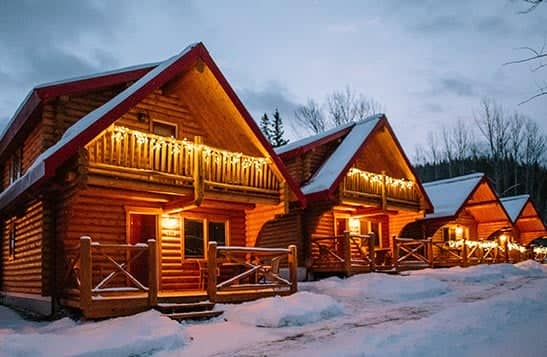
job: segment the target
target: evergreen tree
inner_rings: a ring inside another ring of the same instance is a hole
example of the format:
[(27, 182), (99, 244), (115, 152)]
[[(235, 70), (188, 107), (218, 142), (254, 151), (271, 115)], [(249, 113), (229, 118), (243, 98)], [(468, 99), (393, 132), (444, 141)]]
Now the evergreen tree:
[(262, 132), (266, 138), (269, 142), (272, 142), (272, 132), (271, 128), (272, 124), (270, 119), (267, 114), (268, 113), (264, 113), (264, 114), (261, 118), (259, 125)]
[(271, 136), (270, 141), (273, 147), (278, 147), (287, 144), (288, 140), (284, 139), (283, 136), (284, 136), (283, 123), (278, 110), (277, 107), (273, 115), (273, 119), (271, 131)]

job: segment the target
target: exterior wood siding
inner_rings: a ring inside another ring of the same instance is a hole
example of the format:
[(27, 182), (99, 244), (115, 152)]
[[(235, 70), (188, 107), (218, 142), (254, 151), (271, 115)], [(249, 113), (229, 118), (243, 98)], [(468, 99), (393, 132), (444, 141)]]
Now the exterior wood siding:
[[(43, 269), (43, 240), (42, 240), (44, 225), (43, 204), (39, 201), (34, 201), (27, 205), (22, 215), (17, 217), (14, 216), (3, 220), (2, 231), (2, 266), (0, 270), (1, 278), (1, 290), (6, 292), (17, 293), (22, 293), (42, 295), (44, 286), (42, 273)], [(15, 241), (15, 253), (12, 260), (9, 256), (9, 229), (13, 222), (15, 225), (16, 236)]]
[[(304, 265), (304, 256), (305, 252), (304, 243), (302, 237), (302, 225), (300, 212), (290, 212), (292, 213), (277, 216), (273, 219), (264, 224), (258, 235), (256, 243), (256, 247), (277, 248), (285, 248), (292, 244), (296, 245), (298, 254), (298, 262), (299, 266)], [(284, 258), (281, 263), (286, 264), (286, 259)]]

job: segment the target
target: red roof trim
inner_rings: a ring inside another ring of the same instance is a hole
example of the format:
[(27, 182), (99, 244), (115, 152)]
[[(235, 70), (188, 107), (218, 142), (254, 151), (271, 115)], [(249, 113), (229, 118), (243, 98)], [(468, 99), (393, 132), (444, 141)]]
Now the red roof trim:
[(22, 105), (22, 108), (6, 131), (4, 136), (0, 140), (0, 157), (4, 154), (6, 149), (11, 143), (16, 135), (29, 120), (34, 112), (45, 99), (51, 98), (64, 95), (70, 95), (110, 86), (130, 81), (139, 79), (155, 67), (155, 64), (147, 67), (120, 72), (102, 75), (98, 74), (96, 77), (80, 79), (63, 83), (48, 85), (33, 89), (31, 94)]
[(372, 137), (381, 127), (387, 123), (386, 116), (382, 115), (379, 120), (369, 134), (363, 141), (355, 151), (350, 159), (343, 169), (338, 175), (331, 186), (327, 191), (329, 196), (333, 194), (335, 190), (338, 186), (341, 180), (356, 159), (359, 153), (366, 144), (370, 141)]
[(151, 92), (162, 85), (179, 72), (189, 68), (194, 64), (198, 57), (197, 47), (194, 47), (187, 53), (138, 89), (131, 95), (110, 110), (101, 117), (86, 130), (81, 132), (52, 155), (45, 161), (45, 173), (46, 177), (53, 175), (58, 167), (63, 164), (67, 157), (98, 135), (103, 130), (128, 111), (132, 107), (141, 101)]
[(276, 155), (270, 143), (267, 141), (254, 120), (240, 100), (212, 58), (203, 44), (199, 43), (197, 47), (203, 60), (208, 66), (224, 90), (232, 101), (243, 118), (254, 134), (259, 140), (263, 146), (268, 152), (271, 158), (282, 174), (290, 187), (304, 207), (306, 204), (306, 199), (297, 184), (287, 171), (283, 163), (278, 155)]
[(348, 134), (351, 130), (353, 126), (351, 126), (342, 129), (336, 132), (312, 142), (285, 152), (278, 155), (281, 159), (286, 160), (303, 154), (325, 144), (340, 138)]
[(392, 137), (393, 138), (397, 148), (401, 153), (406, 164), (410, 169), (416, 180), (416, 183), (430, 208), (425, 209), (426, 213), (433, 213), (433, 205), (425, 190), (422, 185), (421, 181), (415, 171), (413, 166), (408, 159), (397, 137), (393, 131), (389, 123), (386, 120), (386, 126)]

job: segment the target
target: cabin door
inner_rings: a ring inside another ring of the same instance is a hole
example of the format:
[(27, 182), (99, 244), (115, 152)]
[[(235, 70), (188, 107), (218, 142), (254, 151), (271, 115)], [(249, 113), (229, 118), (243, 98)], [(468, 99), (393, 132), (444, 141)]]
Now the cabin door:
[[(131, 213), (129, 216), (129, 244), (146, 243), (148, 239), (156, 239), (157, 225), (157, 216), (150, 214), (135, 214)], [(129, 272), (146, 287), (148, 284), (148, 254), (144, 253), (130, 263)], [(128, 253), (132, 255), (127, 258), (130, 259), (140, 251), (134, 250)]]

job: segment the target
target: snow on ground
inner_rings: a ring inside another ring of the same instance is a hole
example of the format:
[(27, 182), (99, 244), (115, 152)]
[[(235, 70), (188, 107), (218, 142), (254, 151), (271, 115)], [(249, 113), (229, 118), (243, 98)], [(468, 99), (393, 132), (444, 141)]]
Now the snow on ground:
[(297, 356), (311, 354), (315, 356), (469, 356), (473, 355), (520, 356), (547, 356), (547, 339), (545, 335), (547, 316), (547, 267), (531, 261), (514, 265), (504, 264), (475, 266), (467, 268), (431, 269), (409, 272), (402, 275), (364, 274), (345, 279), (331, 278), (320, 281), (300, 284), (300, 292), (290, 297), (277, 297), (236, 305), (217, 305), (226, 313), (218, 318), (204, 322), (175, 323), (151, 311), (130, 317), (94, 322), (79, 323), (66, 318), (50, 323), (27, 322), (9, 309), (0, 306), (0, 356), (44, 355), (49, 356), (77, 355), (82, 356), (106, 355), (137, 356)]

